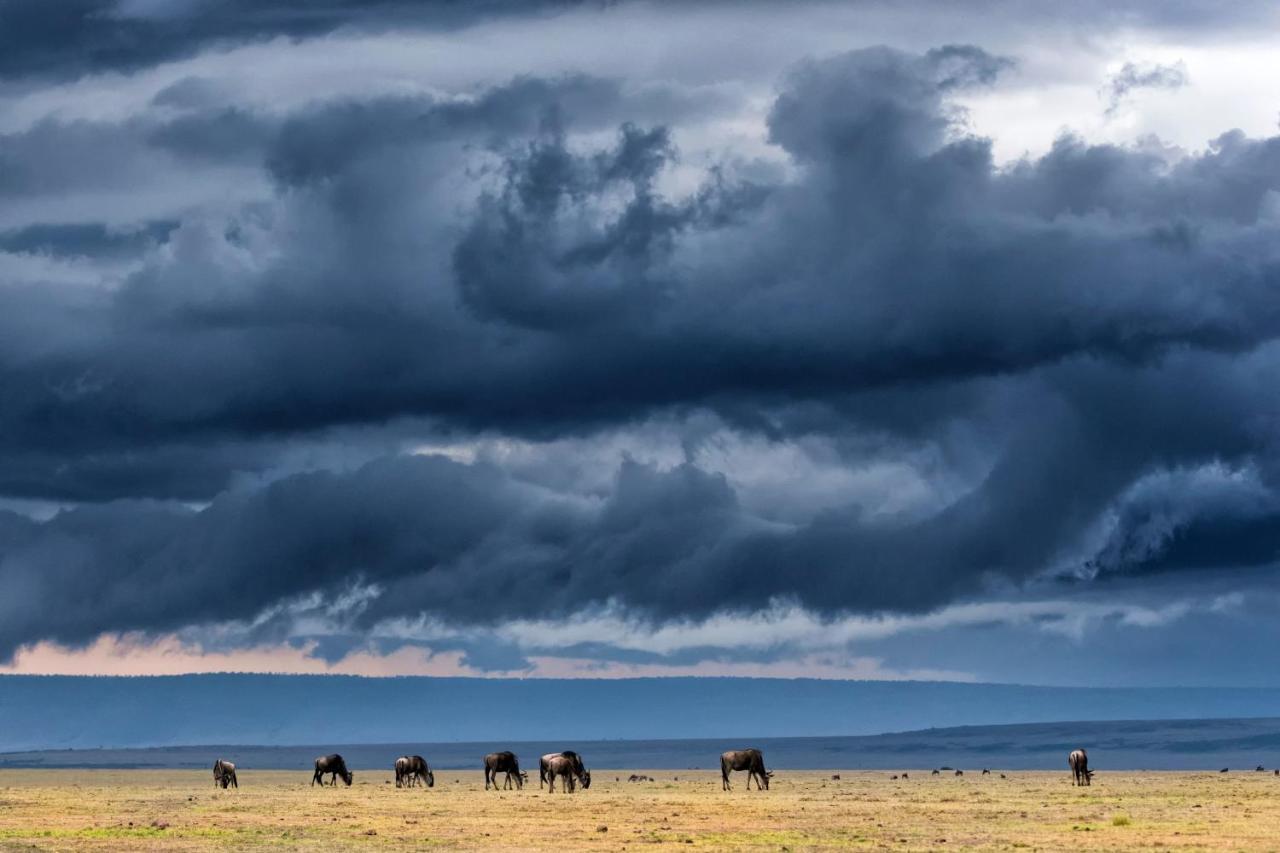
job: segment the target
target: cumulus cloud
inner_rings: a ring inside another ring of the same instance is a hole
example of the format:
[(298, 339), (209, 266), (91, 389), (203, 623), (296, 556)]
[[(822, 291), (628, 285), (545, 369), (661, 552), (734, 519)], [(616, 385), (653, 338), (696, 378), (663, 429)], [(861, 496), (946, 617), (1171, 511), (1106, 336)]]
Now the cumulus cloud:
[[(288, 642), (307, 619), (327, 638), (307, 653), (338, 661), (385, 625), (427, 621), (540, 633), (607, 609), (617, 621), (591, 629), (660, 643), (669, 631), (744, 624), (784, 602), (815, 632), (843, 619), (842, 650), (898, 619), (948, 619), (983, 596), (1052, 576), (1081, 582), (1270, 566), (1277, 550), (1274, 374), (1280, 362), (1280, 263), (1274, 211), (1280, 188), (1280, 139), (1226, 130), (1203, 150), (1166, 158), (1155, 146), (1101, 144), (1063, 133), (1046, 153), (999, 166), (959, 102), (1018, 69), (1018, 60), (961, 44), (912, 52), (876, 46), (800, 62), (777, 81), (749, 156), (686, 154), (687, 129), (724, 105), (706, 92), (578, 74), (527, 75), (464, 92), (345, 95), (272, 112), (193, 77), (165, 89), (127, 120), (47, 118), (0, 136), (0, 195), (23, 206), (0, 231), (0, 258), (14, 258), (0, 292), (0, 491), (7, 500), (71, 504), (49, 519), (0, 510), (0, 655), (40, 641), (83, 645), (104, 634), (166, 634), (236, 621), (253, 627), (235, 643)], [(75, 32), (97, 45), (101, 29), (200, 25), (182, 51), (243, 37), (192, 5), (80, 3)], [(1099, 620), (1160, 627), (1186, 611), (1138, 604), (1102, 613), (1028, 612), (1018, 618), (1074, 637)], [(519, 670), (541, 655), (526, 639), (457, 649), (448, 635), (430, 639), (478, 670)], [(313, 35), (349, 24), (350, 4), (332, 3), (295, 25), (264, 6), (257, 34)], [(40, 218), (83, 196), (131, 199), (107, 221)], [(1172, 84), (1171, 69), (1125, 66), (1108, 90), (1117, 104), (1135, 87)], [(81, 70), (155, 63), (166, 56), (116, 57), (87, 51)], [(35, 74), (76, 65), (49, 51), (13, 61)], [(190, 188), (191, 174), (238, 190), (214, 203)]]

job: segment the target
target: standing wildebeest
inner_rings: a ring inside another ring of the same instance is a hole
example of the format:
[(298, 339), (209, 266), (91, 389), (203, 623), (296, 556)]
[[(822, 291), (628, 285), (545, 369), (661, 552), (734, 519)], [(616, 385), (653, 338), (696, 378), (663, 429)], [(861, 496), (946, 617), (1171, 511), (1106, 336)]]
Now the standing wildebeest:
[(749, 749), (724, 752), (721, 757), (722, 781), (722, 790), (731, 790), (730, 779), (729, 775), (731, 771), (748, 771), (747, 789), (750, 790), (750, 784), (753, 778), (757, 781), (758, 789), (763, 790), (769, 788), (769, 779), (773, 774), (765, 769), (761, 750)]
[(509, 751), (486, 754), (484, 761), (485, 781), (485, 789), (489, 790), (491, 781), (495, 789), (497, 788), (497, 773), (505, 773), (504, 789), (510, 789), (514, 777), (516, 787), (521, 790), (527, 775), (520, 770), (517, 757)]
[(584, 790), (590, 788), (591, 778), (590, 773), (585, 767), (580, 757), (576, 753), (570, 752), (548, 754), (542, 757), (541, 768), (549, 787), (549, 792), (554, 792), (555, 781), (557, 776), (565, 777), (562, 788), (565, 793), (572, 793), (575, 789), (575, 779), (581, 784)]
[(342, 756), (338, 754), (332, 754), (315, 759), (314, 772), (312, 782), (312, 787), (318, 782), (324, 786), (323, 775), (332, 773), (331, 784), (336, 786), (337, 779), (340, 775), (348, 787), (352, 784), (353, 776), (352, 772), (348, 769)]
[(416, 782), (421, 781), (429, 788), (434, 786), (434, 775), (424, 758), (418, 755), (402, 756), (395, 761), (396, 787), (412, 787)]
[(1073, 785), (1091, 785), (1091, 779), (1093, 772), (1088, 769), (1088, 763), (1087, 754), (1084, 749), (1077, 749), (1070, 752), (1068, 760), (1069, 766), (1073, 773)]
[(238, 788), (238, 783), (236, 775), (236, 769), (234, 763), (220, 759), (215, 761), (213, 768), (213, 775), (215, 786), (221, 786), (224, 790), (230, 786)]
[(550, 783), (554, 789), (554, 775), (550, 769), (552, 759), (561, 758), (567, 759), (572, 763), (573, 773), (582, 784), (584, 789), (590, 787), (590, 773), (586, 769), (580, 755), (573, 751), (564, 751), (557, 753), (549, 753), (540, 757), (540, 789), (546, 783)]

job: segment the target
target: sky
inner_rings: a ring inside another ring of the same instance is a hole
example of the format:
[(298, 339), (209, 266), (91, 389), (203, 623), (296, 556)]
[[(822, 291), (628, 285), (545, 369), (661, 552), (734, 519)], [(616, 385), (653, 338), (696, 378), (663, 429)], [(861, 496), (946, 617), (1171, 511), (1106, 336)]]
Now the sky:
[(1272, 653), (1280, 637), (1280, 90), (1280, 10), (1261, 2), (904, 3), (448, 2), (444, 0), (0, 0), (0, 673), (136, 673), (240, 671), (553, 677), (724, 675), (1018, 682), (1030, 685), (1280, 685)]

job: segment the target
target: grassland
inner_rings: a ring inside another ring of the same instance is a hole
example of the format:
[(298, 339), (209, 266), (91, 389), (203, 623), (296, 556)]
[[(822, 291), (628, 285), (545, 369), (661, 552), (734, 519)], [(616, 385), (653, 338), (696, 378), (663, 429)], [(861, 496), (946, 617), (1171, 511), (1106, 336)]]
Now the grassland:
[(540, 793), (536, 781), (521, 792), (485, 792), (479, 772), (439, 770), (435, 789), (395, 789), (389, 772), (357, 772), (353, 787), (310, 788), (308, 772), (242, 771), (240, 790), (219, 791), (206, 772), (150, 771), (0, 770), (0, 850), (37, 848), (54, 850), (359, 849), (501, 848), (508, 849), (859, 849), (930, 850), (966, 847), (993, 849), (1280, 849), (1280, 778), (1260, 773), (1099, 773), (1092, 787), (1072, 788), (1067, 771), (931, 777), (925, 770), (893, 782), (888, 772), (844, 772), (778, 772), (768, 793), (746, 792), (744, 778), (735, 779), (735, 791), (722, 793), (717, 773), (645, 771), (655, 783), (627, 783), (628, 771), (595, 770), (592, 789), (573, 795)]

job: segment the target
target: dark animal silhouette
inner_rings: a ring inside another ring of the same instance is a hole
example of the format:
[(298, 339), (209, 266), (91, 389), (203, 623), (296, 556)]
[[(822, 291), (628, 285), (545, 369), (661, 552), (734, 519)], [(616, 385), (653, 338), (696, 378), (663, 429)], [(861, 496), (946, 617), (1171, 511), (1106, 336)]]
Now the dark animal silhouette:
[(982, 771), (981, 775), (990, 775), (990, 773), (989, 769), (984, 768)]
[(628, 781), (631, 782), (645, 782), (654, 781), (646, 775), (645, 775), (630, 774)]
[(582, 785), (583, 789), (589, 789), (591, 780), (590, 773), (584, 766), (581, 759), (576, 753), (567, 752), (559, 754), (551, 754), (542, 758), (543, 773), (548, 784), (548, 792), (554, 792), (556, 777), (564, 777), (562, 789), (565, 793), (573, 793), (575, 789), (575, 781)]
[(958, 769), (954, 771), (954, 775), (958, 777), (964, 775), (962, 770)]
[(1073, 785), (1084, 786), (1091, 785), (1092, 771), (1088, 769), (1088, 761), (1086, 749), (1076, 749), (1069, 754), (1068, 763), (1073, 775)]
[(909, 774), (905, 772), (901, 774), (902, 778), (903, 779), (907, 779), (909, 778)]
[(434, 775), (426, 761), (422, 756), (415, 755), (411, 756), (402, 756), (395, 761), (396, 787), (411, 787), (420, 782), (424, 783), (428, 788), (434, 787)]
[(1225, 767), (1218, 772), (1223, 773), (1227, 773), (1229, 772), (1229, 768)]
[(1001, 773), (1000, 776), (1001, 779), (1005, 779), (1007, 778), (1005, 774)]
[(841, 779), (841, 776), (838, 774), (833, 774), (831, 777), (832, 780), (837, 781)]
[(213, 766), (213, 775), (215, 786), (221, 786), (225, 791), (229, 786), (238, 788), (238, 783), (235, 764), (226, 760), (218, 759)]
[(337, 754), (331, 754), (316, 759), (314, 765), (314, 772), (312, 782), (313, 787), (318, 781), (321, 786), (325, 785), (323, 775), (331, 774), (331, 785), (336, 786), (337, 780), (340, 776), (348, 787), (352, 784), (353, 774), (347, 767), (341, 755)]
[(517, 757), (511, 751), (504, 751), (487, 754), (484, 759), (485, 781), (485, 789), (489, 791), (490, 783), (497, 790), (497, 775), (505, 772), (504, 789), (511, 789), (513, 777), (517, 790), (522, 788), (527, 775), (520, 770)]
[(894, 776), (891, 776), (891, 781), (895, 781), (899, 779), (900, 778), (896, 775), (892, 775)]
[(938, 769), (934, 769), (931, 775), (935, 776), (940, 775), (940, 770)]
[(575, 773), (580, 779), (584, 773), (588, 781), (583, 787), (589, 787), (590, 774), (585, 768), (580, 755), (573, 751), (564, 751), (557, 753), (549, 753), (541, 756), (539, 764), (540, 782), (540, 789), (544, 783), (551, 781), (548, 768), (551, 760), (558, 757), (569, 759), (573, 764)]
[(1259, 765), (1255, 768), (1255, 772), (1265, 772), (1265, 768), (1261, 765)]
[(748, 771), (747, 788), (749, 790), (752, 779), (756, 780), (758, 789), (766, 791), (769, 787), (769, 781), (773, 774), (765, 769), (762, 752), (758, 748), (723, 752), (721, 759), (722, 781), (722, 790), (731, 790), (730, 779), (729, 775), (731, 771)]

